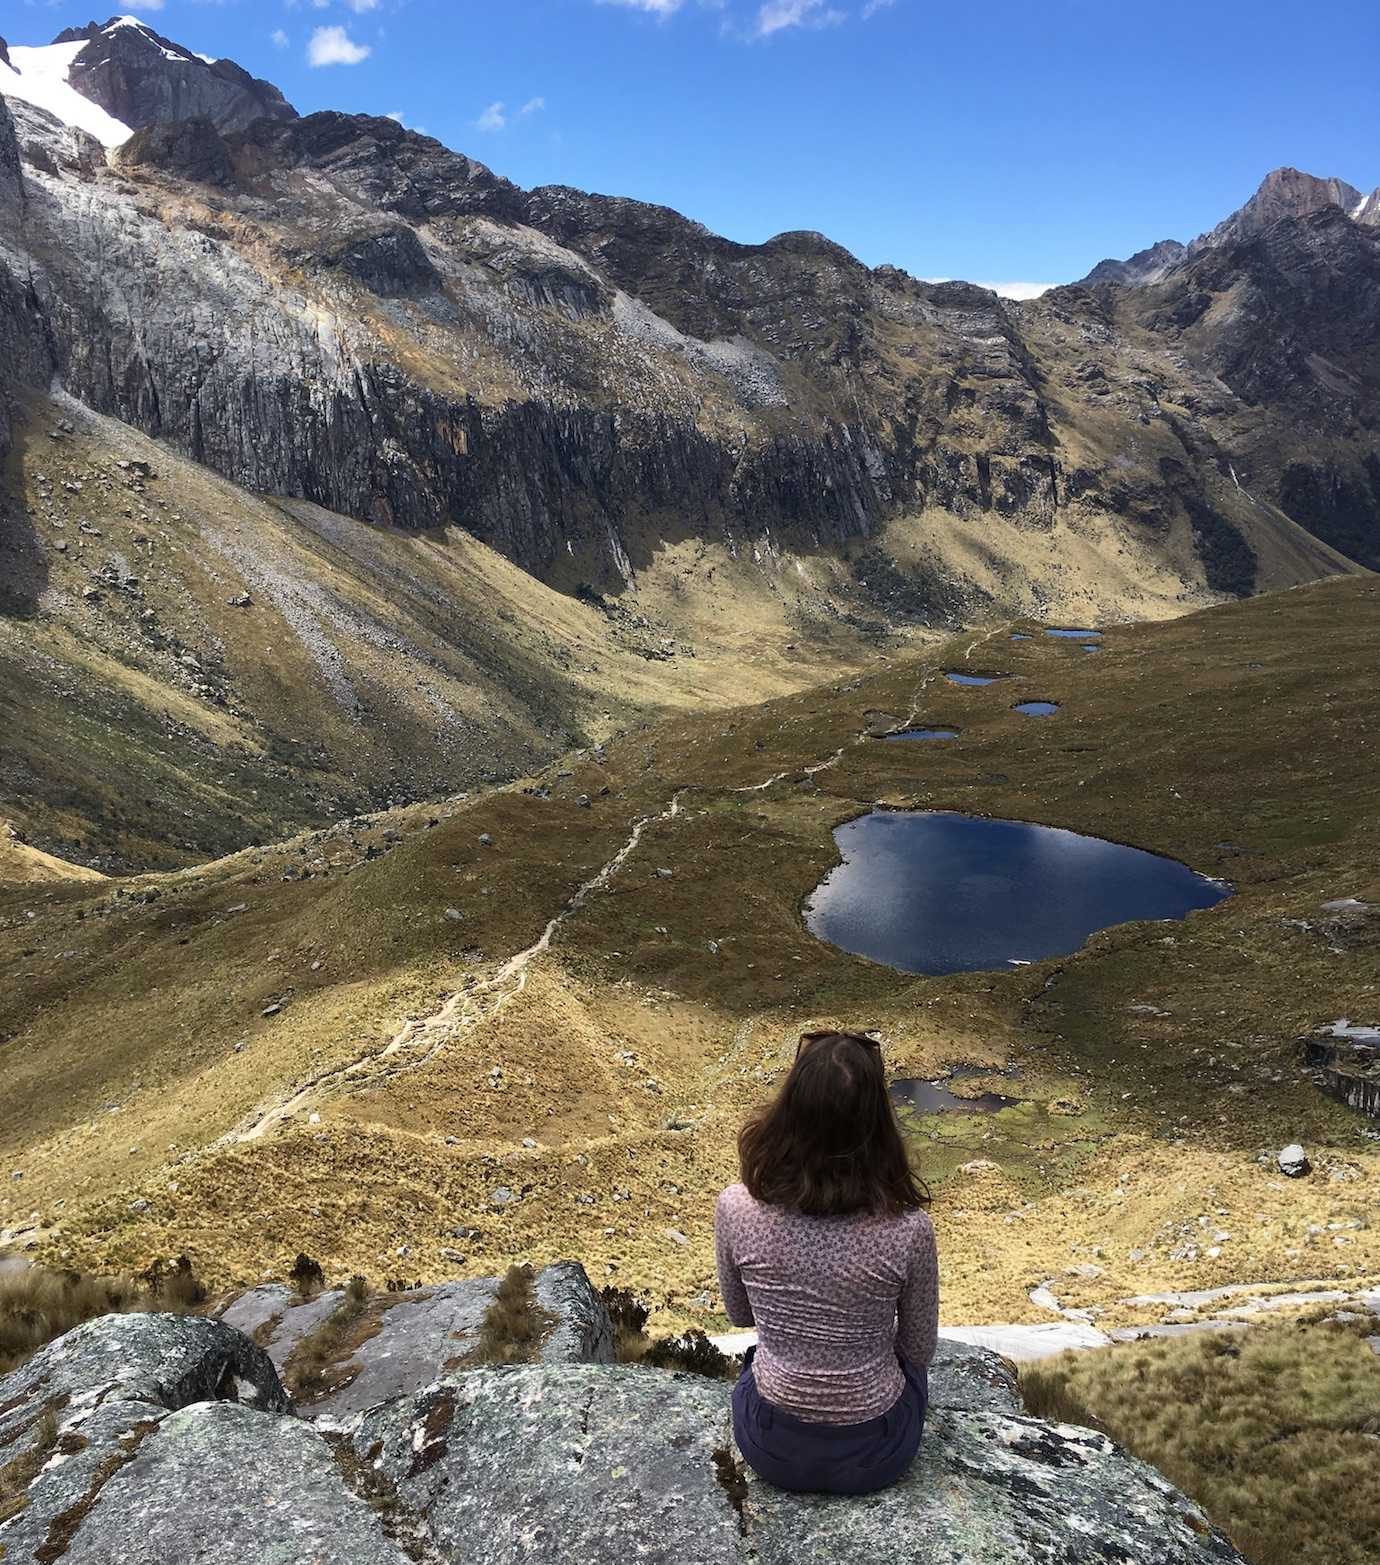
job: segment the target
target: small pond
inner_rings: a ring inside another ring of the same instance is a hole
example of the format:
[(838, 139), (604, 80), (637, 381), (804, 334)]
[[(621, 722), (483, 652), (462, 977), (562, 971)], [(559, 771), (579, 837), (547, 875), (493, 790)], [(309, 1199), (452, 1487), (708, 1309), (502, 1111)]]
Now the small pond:
[(1091, 638), (1098, 638), (1103, 634), (1095, 629), (1079, 628), (1049, 627), (1045, 629), (1045, 634), (1052, 637), (1085, 641)]
[(1033, 639), (1032, 636), (1026, 633), (1012, 633), (1010, 637), (1011, 641), (1027, 641)]
[(805, 907), (807, 926), (816, 937), (847, 951), (907, 972), (930, 975), (1006, 968), (1076, 951), (1093, 932), (1130, 920), (1182, 918), (1191, 910), (1213, 906), (1231, 893), (1223, 884), (1199, 875), (1175, 860), (1059, 828), (943, 812), (877, 811), (842, 824), (833, 833), (843, 861), (826, 876)]
[(934, 728), (910, 728), (880, 736), (887, 741), (938, 740), (950, 740), (959, 737), (959, 731), (954, 729)]
[(946, 671), (945, 677), (950, 683), (961, 686), (985, 686), (1009, 677), (1005, 674), (973, 674), (957, 671)]
[(1080, 649), (1086, 652), (1099, 652), (1101, 649), (1100, 645), (1096, 643), (1083, 643)]
[(966, 1066), (939, 1080), (901, 1079), (892, 1082), (888, 1090), (893, 1103), (898, 1108), (908, 1108), (923, 1114), (991, 1114), (1020, 1103), (1021, 1099), (989, 1091), (973, 1097), (959, 1097), (949, 1090), (946, 1082), (974, 1074), (991, 1074)]
[(1024, 715), (1034, 717), (1046, 717), (1054, 715), (1059, 709), (1058, 703), (1040, 700), (1032, 700), (1019, 703), (1014, 706), (1013, 710)]

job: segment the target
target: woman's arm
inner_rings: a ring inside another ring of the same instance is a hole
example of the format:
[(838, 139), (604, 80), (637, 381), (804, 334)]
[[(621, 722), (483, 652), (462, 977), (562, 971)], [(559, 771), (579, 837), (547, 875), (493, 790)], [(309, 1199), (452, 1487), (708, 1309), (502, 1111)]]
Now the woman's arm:
[(897, 1347), (905, 1357), (918, 1366), (927, 1366), (933, 1358), (937, 1343), (939, 1293), (937, 1251), (932, 1224), (925, 1217), (918, 1223), (905, 1284), (899, 1301)]
[(731, 1216), (726, 1200), (728, 1192), (724, 1192), (719, 1196), (715, 1213), (715, 1244), (717, 1269), (720, 1289), (729, 1319), (735, 1326), (748, 1327), (755, 1325), (751, 1303), (732, 1251)]

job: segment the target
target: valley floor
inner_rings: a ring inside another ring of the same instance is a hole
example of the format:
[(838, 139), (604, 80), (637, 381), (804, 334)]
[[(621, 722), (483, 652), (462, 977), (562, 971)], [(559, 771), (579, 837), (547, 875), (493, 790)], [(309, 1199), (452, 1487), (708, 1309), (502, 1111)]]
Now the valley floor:
[[(749, 707), (676, 718), (576, 754), (510, 787), (353, 821), (191, 869), (115, 882), (34, 882), (0, 892), (0, 1056), (7, 1088), (0, 1147), (0, 1239), (84, 1270), (135, 1267), (186, 1251), (213, 1284), (284, 1274), (303, 1249), (332, 1275), (434, 1280), (570, 1255), (656, 1302), (659, 1326), (722, 1324), (712, 1268), (712, 1199), (734, 1175), (733, 1136), (742, 1117), (783, 1075), (802, 1027), (833, 1023), (879, 1027), (896, 1076), (935, 1076), (956, 1063), (990, 1067), (957, 1090), (999, 1089), (1025, 1101), (997, 1115), (911, 1121), (917, 1161), (934, 1187), (947, 1321), (1049, 1321), (1085, 1309), (1100, 1329), (1154, 1321), (1194, 1307), (1146, 1295), (1243, 1283), (1357, 1290), (1380, 1277), (1380, 1147), (1374, 1124), (1320, 1095), (1302, 1064), (1297, 1040), (1338, 1017), (1380, 1022), (1380, 916), (1336, 920), (1323, 905), (1346, 897), (1380, 905), (1380, 770), (1375, 751), (1380, 585), (1356, 576), (1158, 624), (1109, 629), (1102, 654), (1004, 626), (879, 661), (877, 671)], [(1010, 971), (913, 979), (822, 946), (804, 929), (800, 904), (836, 858), (831, 828), (877, 801), (1044, 821), (1163, 852), (1234, 883), (1235, 897), (1178, 925), (1134, 924), (1103, 932), (1074, 957)], [(952, 745), (882, 745), (868, 734), (913, 721), (961, 729)], [(1313, 1174), (1285, 1180), (1273, 1153), (1296, 1139), (1308, 1147)], [(1010, 673), (999, 687), (957, 688), (941, 678), (950, 666)], [(1058, 701), (1057, 717), (1033, 723), (1010, 711), (1024, 697)]]

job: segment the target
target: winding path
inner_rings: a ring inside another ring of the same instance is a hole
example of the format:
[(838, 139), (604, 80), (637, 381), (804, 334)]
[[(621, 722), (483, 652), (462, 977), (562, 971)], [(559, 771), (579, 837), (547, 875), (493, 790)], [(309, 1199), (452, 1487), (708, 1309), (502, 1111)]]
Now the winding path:
[(622, 846), (589, 880), (585, 881), (546, 924), (539, 939), (503, 962), (495, 972), (472, 987), (458, 991), (429, 1016), (408, 1020), (381, 1050), (369, 1052), (349, 1064), (331, 1068), (308, 1081), (287, 1098), (268, 1108), (256, 1110), (250, 1119), (212, 1144), (212, 1148), (257, 1141), (302, 1112), (312, 1101), (331, 1091), (368, 1078), (386, 1079), (426, 1065), (461, 1032), (469, 1031), (497, 1015), (526, 988), (528, 968), (549, 948), (558, 929), (598, 891), (605, 887), (637, 848), (647, 827), (678, 817), (686, 790), (678, 789), (665, 810), (639, 818)]
[[(460, 1034), (470, 1032), (496, 1016), (525, 989), (530, 965), (548, 950), (558, 929), (609, 883), (636, 850), (647, 828), (678, 817), (687, 788), (680, 788), (662, 811), (639, 818), (619, 850), (561, 906), (535, 942), (504, 961), (492, 975), (450, 996), (437, 1010), (423, 1017), (409, 1019), (381, 1049), (367, 1051), (348, 1064), (334, 1066), (307, 1080), (287, 1097), (269, 1106), (261, 1106), (237, 1127), (211, 1144), (211, 1149), (259, 1141), (303, 1113), (318, 1099), (364, 1080), (386, 1080), (427, 1065)], [(865, 729), (822, 760), (804, 768), (776, 773), (759, 783), (732, 789), (737, 794), (765, 791), (790, 776), (813, 777), (836, 766), (852, 748), (868, 741)], [(944, 671), (933, 667), (917, 685), (904, 723), (913, 726), (927, 689)], [(1005, 627), (998, 627), (971, 642), (962, 655), (966, 662)]]

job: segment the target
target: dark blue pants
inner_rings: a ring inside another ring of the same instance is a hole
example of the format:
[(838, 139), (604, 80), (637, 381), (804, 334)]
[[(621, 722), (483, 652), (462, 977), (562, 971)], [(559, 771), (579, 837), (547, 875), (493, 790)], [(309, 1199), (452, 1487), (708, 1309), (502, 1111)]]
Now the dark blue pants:
[(843, 1425), (804, 1421), (760, 1396), (752, 1370), (755, 1348), (750, 1349), (732, 1399), (735, 1440), (745, 1460), (758, 1476), (777, 1487), (793, 1491), (861, 1495), (885, 1488), (899, 1480), (914, 1459), (921, 1441), (928, 1402), (927, 1371), (900, 1357), (906, 1385), (897, 1402), (882, 1416), (859, 1423)]

